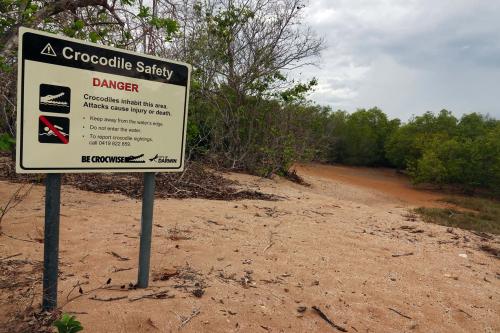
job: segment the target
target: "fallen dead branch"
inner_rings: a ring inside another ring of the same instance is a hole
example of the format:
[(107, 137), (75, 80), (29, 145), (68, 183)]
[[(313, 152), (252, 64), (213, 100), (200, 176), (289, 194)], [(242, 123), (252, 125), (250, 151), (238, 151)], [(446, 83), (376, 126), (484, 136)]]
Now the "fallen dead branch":
[(124, 271), (132, 270), (133, 269), (132, 267), (126, 268), (117, 268), (115, 267), (112, 272), (113, 273)]
[(479, 246), (479, 249), (490, 254), (494, 257), (498, 259), (500, 259), (500, 248), (497, 248), (486, 244), (482, 244), (484, 245)]
[(90, 255), (88, 254), (87, 254), (84, 256), (80, 259), (79, 258), (79, 262), (84, 263), (84, 260)]
[(164, 269), (161, 271), (157, 272), (153, 272), (152, 277), (153, 277), (153, 281), (166, 281), (173, 277), (177, 276), (180, 274), (179, 270), (175, 269)]
[(20, 255), (23, 253), (17, 253), (3, 258), (0, 258), (0, 261), (6, 260)]
[(73, 315), (77, 315), (88, 314), (88, 312), (82, 311), (67, 311), (69, 312), (65, 312), (65, 313)]
[(495, 237), (487, 233), (483, 232), (469, 231), (473, 234), (482, 238), (489, 240), (493, 240), (494, 238)]
[(179, 327), (180, 328), (181, 328), (191, 321), (192, 319), (200, 314), (200, 310), (198, 309), (193, 309), (191, 314), (187, 317), (183, 319)]
[[(70, 291), (67, 296), (66, 302), (58, 307), (58, 309), (61, 309), (69, 303), (81, 297), (89, 294), (98, 290), (108, 289), (111, 287), (107, 284), (110, 280), (109, 278), (108, 281), (95, 288), (85, 291), (80, 287), (83, 285), (88, 285), (89, 283), (88, 281), (83, 283), (78, 282), (74, 285)], [(78, 287), (79, 289), (79, 294), (71, 298), (69, 298), (70, 294)]]
[(263, 252), (265, 252), (274, 245), (273, 237), (276, 232), (272, 232), (272, 230), (269, 235), (269, 244), (265, 247), (267, 248), (264, 248)]
[(392, 257), (397, 257), (410, 256), (415, 254), (412, 252), (407, 252), (409, 253), (396, 254), (392, 254)]
[(138, 296), (134, 297), (130, 297), (128, 300), (131, 302), (137, 301), (138, 300), (147, 298), (152, 299), (160, 299), (173, 298), (176, 296), (174, 295), (169, 295), (168, 292), (170, 291), (166, 290), (162, 290), (160, 291), (151, 293)]
[(302, 176), (298, 175), (296, 170), (294, 169), (293, 169), (284, 173), (284, 177), (289, 180), (300, 185), (307, 186), (305, 187), (310, 187), (311, 185), (310, 183), (306, 182)]
[(126, 261), (131, 259), (130, 258), (123, 256), (120, 255), (113, 251), (107, 251), (109, 252), (105, 252), (117, 258), (122, 261)]
[(223, 225), (221, 224), (216, 221), (212, 220), (208, 220), (205, 222), (219, 226)]
[(321, 212), (313, 210), (312, 210), (306, 209), (308, 210), (304, 210), (304, 213), (309, 212), (314, 213), (321, 216), (334, 215), (334, 213), (325, 212)]
[(465, 311), (461, 309), (459, 309), (459, 311), (465, 314), (470, 318), (474, 317)]
[(323, 311), (316, 306), (312, 306), (312, 309), (316, 311), (317, 314), (331, 326), (338, 330), (342, 332), (348, 332), (345, 328), (336, 324), (330, 319), (329, 319)]
[(77, 282), (72, 288), (66, 297), (67, 302), (69, 302), (69, 298), (73, 291), (77, 288), (79, 288), (80, 295), (81, 294), (83, 294), (83, 288), (82, 290), (81, 286), (86, 285), (90, 284), (89, 283), (88, 281), (81, 283), (78, 281)]
[(389, 307), (388, 309), (403, 317), (411, 320), (412, 318), (406, 315), (395, 309)]
[(109, 302), (123, 299), (127, 298), (127, 296), (123, 296), (109, 297), (103, 298), (96, 296), (98, 295), (94, 295), (90, 297), (89, 298), (89, 299), (98, 301)]
[(38, 241), (27, 239), (19, 238), (5, 233), (0, 231), (0, 235), (6, 236), (8, 238), (15, 240), (27, 242), (34, 243), (41, 243)]

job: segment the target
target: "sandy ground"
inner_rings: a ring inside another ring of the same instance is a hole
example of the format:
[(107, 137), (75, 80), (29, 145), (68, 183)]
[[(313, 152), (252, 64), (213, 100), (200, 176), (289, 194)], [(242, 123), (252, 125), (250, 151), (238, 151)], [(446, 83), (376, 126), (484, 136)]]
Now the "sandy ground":
[[(483, 241), (475, 234), (424, 223), (410, 213), (411, 208), (422, 203), (432, 204), (439, 195), (415, 190), (405, 186), (406, 180), (389, 172), (310, 165), (297, 167), (312, 187), (305, 187), (280, 179), (269, 180), (238, 174), (227, 175), (248, 187), (283, 196), (281, 201), (258, 201), (156, 200), (155, 212), (151, 271), (170, 279), (153, 281), (147, 290), (128, 290), (128, 285), (136, 281), (141, 202), (119, 195), (90, 193), (63, 186), (61, 216), (59, 304), (65, 312), (75, 312), (88, 332), (339, 332), (313, 311), (312, 306), (318, 307), (336, 324), (351, 332), (500, 332), (500, 265), (498, 260), (477, 249)], [(11, 236), (35, 241), (42, 234), (44, 188), (36, 185), (27, 199), (4, 219), (2, 231)], [(0, 241), (0, 259), (20, 252), (19, 258), (42, 260), (43, 244), (21, 241), (1, 236)], [(11, 293), (0, 288), (0, 328), (21, 305), (8, 297)], [(18, 185), (0, 181), (0, 204), (4, 203)], [(136, 298), (164, 291), (164, 299)], [(111, 282), (106, 289), (91, 290), (103, 285), (111, 277)], [(130, 260), (118, 259), (113, 252)], [(302, 313), (297, 310), (302, 306), (308, 308)], [(78, 294), (78, 285), (82, 286), (83, 294)]]

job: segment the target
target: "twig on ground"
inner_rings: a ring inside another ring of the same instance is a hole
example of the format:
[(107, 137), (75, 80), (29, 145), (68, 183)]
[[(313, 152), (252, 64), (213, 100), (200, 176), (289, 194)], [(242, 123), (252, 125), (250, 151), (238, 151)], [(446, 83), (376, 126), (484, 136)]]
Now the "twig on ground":
[(409, 253), (396, 254), (392, 254), (392, 257), (397, 257), (410, 256), (414, 254), (413, 252), (407, 252)]
[(112, 272), (114, 273), (118, 272), (131, 270), (133, 269), (132, 267), (126, 268), (117, 268), (115, 267)]
[(181, 324), (180, 324), (179, 328), (181, 328), (191, 321), (193, 318), (200, 314), (200, 310), (198, 309), (193, 309), (192, 312), (189, 317), (186, 318), (182, 320)]
[(105, 252), (112, 255), (122, 261), (126, 261), (131, 259), (130, 258), (123, 256), (120, 255), (113, 251), (107, 251), (109, 252)]
[(264, 248), (263, 252), (265, 252), (274, 245), (273, 236), (273, 235), (277, 233), (271, 231), (269, 237), (269, 244), (265, 247), (267, 248)]
[(20, 255), (23, 253), (17, 253), (3, 258), (0, 258), (0, 261), (6, 260)]
[(69, 311), (64, 313), (75, 315), (88, 314), (88, 312), (82, 311), (83, 312), (75, 311)]
[(26, 239), (20, 238), (13, 236), (10, 235), (0, 231), (0, 235), (3, 235), (11, 239), (27, 242), (34, 243), (40, 243), (40, 242), (33, 240)]
[(168, 290), (162, 290), (160, 291), (151, 293), (138, 296), (129, 298), (129, 301), (132, 302), (142, 299), (146, 298), (155, 299), (160, 299), (173, 298), (176, 296), (174, 295), (168, 295)]
[(394, 312), (403, 317), (411, 320), (412, 318), (404, 314), (403, 314), (399, 311), (395, 309), (389, 307), (388, 309)]
[(66, 297), (67, 302), (69, 302), (69, 297), (73, 291), (77, 288), (79, 288), (83, 285), (88, 285), (89, 283), (88, 281), (81, 283), (78, 281), (77, 282), (72, 288)]
[(304, 212), (311, 212), (319, 215), (325, 217), (323, 216), (331, 215), (335, 215), (332, 213), (326, 212), (322, 212), (311, 210), (304, 210)]
[(500, 248), (491, 246), (486, 244), (483, 244), (479, 246), (479, 249), (490, 254), (498, 259), (500, 258)]
[(484, 232), (469, 231), (473, 234), (485, 239), (489, 240), (493, 240), (494, 238), (493, 236)]
[(324, 312), (316, 306), (312, 306), (312, 309), (316, 311), (320, 317), (333, 327), (342, 332), (348, 332), (345, 328), (340, 326), (336, 324), (330, 319), (328, 318)]
[(78, 260), (82, 263), (84, 263), (84, 260), (90, 255), (88, 254), (87, 254), (80, 259)]
[(68, 294), (66, 302), (58, 307), (59, 311), (61, 309), (69, 303), (85, 295), (87, 295), (91, 293), (92, 292), (103, 289), (107, 289), (108, 287), (105, 283), (97, 287), (92, 289), (85, 292), (82, 290), (80, 290), (80, 294), (77, 295), (71, 298), (69, 298), (69, 296), (73, 290), (82, 285), (86, 285), (90, 283), (86, 282), (80, 284), (77, 281), (77, 285), (73, 286), (73, 288)]
[(100, 301), (108, 302), (112, 301), (119, 300), (127, 298), (127, 296), (119, 296), (113, 297), (101, 298), (96, 295), (94, 295), (88, 298), (93, 300)]
[(216, 221), (212, 220), (208, 220), (205, 222), (216, 225), (220, 226), (223, 224), (221, 224)]
[(465, 311), (461, 309), (458, 309), (459, 311), (465, 314), (470, 318), (472, 318), (472, 315), (471, 315)]
[(137, 239), (140, 237), (134, 236), (130, 236), (125, 234), (124, 237), (130, 238), (133, 239)]

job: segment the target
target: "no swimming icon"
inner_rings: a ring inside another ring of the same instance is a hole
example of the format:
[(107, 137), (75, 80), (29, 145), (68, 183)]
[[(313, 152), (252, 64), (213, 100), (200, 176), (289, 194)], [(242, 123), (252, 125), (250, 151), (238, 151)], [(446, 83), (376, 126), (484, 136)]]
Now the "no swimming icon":
[(64, 144), (69, 144), (69, 126), (70, 122), (69, 118), (64, 117), (60, 117), (40, 116), (39, 120), (38, 141), (41, 143)]

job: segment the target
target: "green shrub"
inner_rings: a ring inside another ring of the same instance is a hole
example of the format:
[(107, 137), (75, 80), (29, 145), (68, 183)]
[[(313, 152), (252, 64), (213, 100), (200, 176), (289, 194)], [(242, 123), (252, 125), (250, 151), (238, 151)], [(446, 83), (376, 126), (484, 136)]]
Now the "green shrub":
[(0, 135), (0, 151), (8, 152), (13, 150), (12, 149), (14, 148), (15, 144), (15, 139), (13, 138), (8, 134), (6, 133), (4, 133)]
[(80, 322), (76, 320), (76, 316), (71, 316), (68, 314), (63, 314), (61, 318), (55, 321), (53, 324), (57, 329), (59, 333), (75, 333), (83, 330), (83, 327), (82, 327)]

